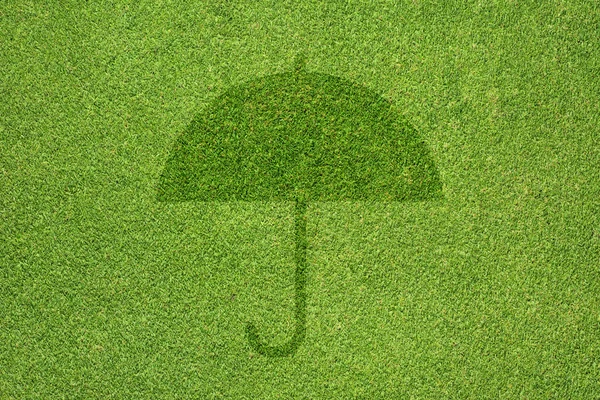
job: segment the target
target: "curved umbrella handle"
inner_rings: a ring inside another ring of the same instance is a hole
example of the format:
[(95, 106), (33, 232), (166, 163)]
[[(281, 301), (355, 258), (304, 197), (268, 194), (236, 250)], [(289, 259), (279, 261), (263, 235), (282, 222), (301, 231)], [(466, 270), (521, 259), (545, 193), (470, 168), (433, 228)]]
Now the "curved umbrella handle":
[(302, 199), (295, 199), (295, 238), (296, 246), (295, 295), (296, 301), (295, 306), (296, 328), (292, 338), (286, 344), (279, 346), (268, 346), (260, 341), (255, 325), (251, 322), (247, 324), (246, 330), (250, 344), (258, 353), (269, 357), (288, 356), (294, 354), (306, 334), (306, 294), (305, 290), (306, 278), (306, 251), (307, 247), (306, 232), (306, 200)]

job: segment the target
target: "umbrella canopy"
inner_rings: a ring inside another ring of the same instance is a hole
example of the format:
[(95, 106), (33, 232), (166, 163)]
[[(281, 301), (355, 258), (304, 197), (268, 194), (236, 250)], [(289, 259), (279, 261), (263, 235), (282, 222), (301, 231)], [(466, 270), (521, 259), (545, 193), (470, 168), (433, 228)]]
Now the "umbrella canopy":
[(294, 71), (262, 77), (240, 86), (233, 87), (218, 97), (192, 121), (176, 142), (159, 182), (157, 196), (160, 201), (257, 201), (286, 201), (301, 197), (311, 201), (369, 200), (380, 201), (424, 200), (442, 197), (440, 179), (426, 146), (418, 137), (414, 129), (401, 118), (388, 101), (367, 88), (338, 77), (298, 68)]
[(230, 89), (218, 97), (194, 119), (177, 141), (160, 178), (156, 197), (161, 201), (295, 201), (295, 288), (296, 302), (295, 306), (296, 328), (291, 340), (280, 346), (267, 346), (260, 341), (256, 327), (249, 322), (246, 329), (250, 345), (261, 354), (274, 357), (292, 355), (306, 335), (306, 210), (308, 201), (341, 201), (345, 200), (402, 201), (443, 198), (439, 176), (425, 144), (419, 139), (414, 129), (398, 116), (389, 102), (367, 88), (335, 76), (306, 71), (301, 60), (293, 71), (264, 77)]

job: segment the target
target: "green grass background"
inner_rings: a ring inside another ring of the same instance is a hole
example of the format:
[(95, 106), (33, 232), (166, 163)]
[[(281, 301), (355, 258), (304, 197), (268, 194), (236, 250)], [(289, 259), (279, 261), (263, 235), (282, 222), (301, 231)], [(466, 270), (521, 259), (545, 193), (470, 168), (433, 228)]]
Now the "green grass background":
[[(600, 397), (600, 107), (600, 7), (593, 1), (344, 2), (340, 1), (146, 2), (6, 1), (0, 8), (0, 399), (307, 398), (465, 398), (592, 399)], [(307, 54), (307, 69), (361, 82), (392, 100), (429, 146), (441, 176), (446, 203), (310, 203), (308, 210), (307, 337), (293, 357), (269, 359), (252, 352), (243, 331), (249, 315), (268, 342), (287, 342), (293, 328), (293, 203), (253, 202), (159, 204), (154, 197), (155, 184), (177, 136), (202, 108), (228, 87), (261, 76), (289, 70), (298, 51)]]

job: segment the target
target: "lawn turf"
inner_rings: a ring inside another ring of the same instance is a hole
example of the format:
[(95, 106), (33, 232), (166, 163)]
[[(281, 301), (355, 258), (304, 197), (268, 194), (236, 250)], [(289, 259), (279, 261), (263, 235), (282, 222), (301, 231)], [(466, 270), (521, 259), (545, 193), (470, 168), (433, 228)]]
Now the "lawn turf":
[[(600, 395), (600, 208), (599, 70), (600, 10), (595, 2), (426, 2), (401, 2), (158, 2), (5, 2), (0, 8), (0, 332), (0, 399), (336, 398), (467, 398), (594, 399)], [(363, 85), (385, 98), (420, 135), (429, 150), (442, 182), (443, 202), (406, 202), (316, 201), (307, 206), (306, 336), (292, 357), (265, 357), (249, 347), (245, 325), (250, 317), (267, 343), (285, 343), (294, 329), (294, 205), (291, 201), (159, 202), (155, 190), (176, 141), (195, 118), (226, 90), (257, 78), (290, 71), (298, 53), (306, 54), (306, 69)]]

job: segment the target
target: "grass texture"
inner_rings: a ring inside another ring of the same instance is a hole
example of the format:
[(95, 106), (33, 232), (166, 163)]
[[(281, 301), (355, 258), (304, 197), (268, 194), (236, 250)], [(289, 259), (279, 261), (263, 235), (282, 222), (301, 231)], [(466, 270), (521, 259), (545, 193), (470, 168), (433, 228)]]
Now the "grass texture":
[(414, 399), (595, 399), (600, 395), (600, 57), (600, 8), (590, 1), (512, 2), (353, 1), (217, 2), (57, 2), (8, 1), (0, 7), (0, 373), (0, 399), (286, 399), (291, 398)]

